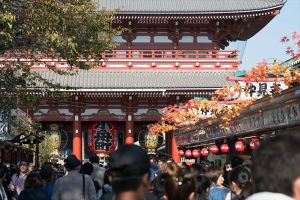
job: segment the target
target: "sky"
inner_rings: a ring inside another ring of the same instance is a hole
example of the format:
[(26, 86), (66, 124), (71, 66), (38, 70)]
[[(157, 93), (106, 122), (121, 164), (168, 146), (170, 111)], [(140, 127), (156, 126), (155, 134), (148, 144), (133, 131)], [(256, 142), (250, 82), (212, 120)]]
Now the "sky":
[[(254, 36), (247, 41), (245, 48), (244, 54), (242, 59), (242, 63), (239, 67), (239, 70), (244, 70), (248, 71), (258, 63), (264, 59), (266, 59), (268, 63), (272, 63), (275, 57), (278, 63), (285, 61), (291, 58), (288, 54), (287, 56), (285, 52), (287, 46), (293, 46), (292, 42), (281, 44), (280, 39), (284, 36), (292, 37), (291, 36), (294, 31), (300, 33), (300, 0), (287, 0), (280, 13), (268, 24), (259, 32)], [(226, 49), (230, 50), (239, 48), (243, 42), (236, 42), (231, 44)]]

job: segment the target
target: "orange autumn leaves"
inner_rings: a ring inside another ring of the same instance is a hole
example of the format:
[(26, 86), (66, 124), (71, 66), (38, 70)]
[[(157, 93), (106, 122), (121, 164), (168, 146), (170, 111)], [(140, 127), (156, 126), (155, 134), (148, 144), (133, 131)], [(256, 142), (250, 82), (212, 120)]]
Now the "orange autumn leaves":
[[(185, 103), (181, 103), (178, 105), (170, 105), (164, 108), (162, 113), (161, 120), (157, 123), (148, 125), (149, 134), (156, 134), (161, 135), (170, 131), (176, 130), (177, 128), (185, 126), (194, 125), (201, 121), (211, 124), (214, 119), (218, 118), (222, 121), (220, 125), (221, 128), (228, 129), (231, 121), (233, 119), (240, 115), (240, 111), (246, 108), (255, 102), (256, 98), (243, 99), (230, 103), (230, 99), (227, 98), (233, 95), (231, 93), (244, 91), (248, 95), (249, 87), (242, 88), (239, 83), (234, 83), (234, 84), (215, 91), (214, 95), (212, 95), (211, 100), (196, 100), (192, 99)], [(291, 84), (296, 82), (300, 84), (300, 74), (298, 70), (289, 68), (277, 63), (275, 59), (272, 64), (269, 64), (264, 60), (248, 71), (245, 76), (244, 81), (248, 86), (250, 82), (263, 82), (267, 80), (270, 74), (274, 77), (274, 82), (273, 84), (275, 92), (280, 94), (281, 90), (278, 85), (279, 82), (284, 82), (286, 86), (291, 87)], [(286, 53), (290, 55), (294, 59), (300, 59), (300, 35), (295, 32), (292, 34), (291, 41), (296, 40), (295, 46), (291, 47), (287, 47)], [(291, 40), (287, 37), (283, 37), (280, 42), (286, 43)], [(224, 100), (226, 104), (231, 104), (228, 106), (224, 106)], [(223, 100), (222, 104), (220, 104), (220, 100)], [(206, 115), (209, 111), (210, 115)], [(272, 95), (270, 95), (271, 99)]]

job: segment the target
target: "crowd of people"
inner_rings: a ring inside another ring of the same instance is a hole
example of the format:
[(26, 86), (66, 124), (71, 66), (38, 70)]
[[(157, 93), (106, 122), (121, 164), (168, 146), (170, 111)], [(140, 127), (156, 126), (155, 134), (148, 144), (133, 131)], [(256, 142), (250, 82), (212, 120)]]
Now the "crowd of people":
[(207, 160), (203, 160), (198, 164), (193, 164), (189, 166), (184, 163), (175, 163), (171, 158), (165, 162), (157, 161), (155, 157), (149, 157), (141, 147), (134, 145), (124, 145), (120, 147), (109, 156), (107, 168), (99, 166), (99, 157), (94, 155), (89, 158), (89, 162), (83, 163), (73, 155), (68, 156), (65, 160), (66, 175), (56, 179), (53, 178), (53, 166), (49, 163), (45, 163), (38, 172), (34, 171), (26, 160), (21, 160), (18, 164), (18, 171), (12, 171), (4, 163), (0, 163), (0, 200), (78, 200), (86, 199), (91, 200), (263, 200), (267, 199), (278, 200), (300, 200), (300, 170), (297, 169), (300, 162), (300, 136), (288, 134), (284, 135), (277, 135), (263, 142), (258, 147), (253, 153), (251, 160), (243, 160), (240, 156), (235, 156), (221, 168)]

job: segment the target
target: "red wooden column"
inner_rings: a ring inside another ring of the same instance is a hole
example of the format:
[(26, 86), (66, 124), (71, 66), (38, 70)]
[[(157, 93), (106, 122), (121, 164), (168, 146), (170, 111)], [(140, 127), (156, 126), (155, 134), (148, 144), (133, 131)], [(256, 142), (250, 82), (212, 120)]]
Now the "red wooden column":
[(125, 129), (126, 127), (125, 134), (125, 144), (133, 144), (134, 142), (134, 120), (132, 110), (132, 96), (129, 96), (128, 99), (128, 101), (126, 109), (126, 118)]
[(165, 138), (166, 147), (165, 151), (166, 155), (166, 159), (171, 158), (176, 162), (180, 162), (180, 155), (178, 153), (177, 145), (175, 139), (174, 135), (173, 137), (173, 132), (170, 132), (166, 133), (166, 140)]
[(81, 123), (81, 115), (80, 110), (78, 104), (78, 96), (75, 96), (74, 99), (75, 107), (74, 105), (73, 122), (73, 153), (80, 161), (82, 158), (82, 140)]

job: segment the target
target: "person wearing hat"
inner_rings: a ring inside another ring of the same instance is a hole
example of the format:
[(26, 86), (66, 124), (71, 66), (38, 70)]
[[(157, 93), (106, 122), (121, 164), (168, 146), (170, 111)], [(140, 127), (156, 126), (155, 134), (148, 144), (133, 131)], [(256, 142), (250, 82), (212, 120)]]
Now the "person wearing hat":
[(52, 169), (50, 167), (46, 166), (42, 166), (40, 171), (39, 174), (43, 181), (44, 187), (44, 188), (47, 192), (50, 197), (52, 197), (53, 193), (53, 189), (52, 174)]
[(64, 165), (68, 172), (69, 173), (65, 176), (57, 179), (54, 185), (54, 190), (52, 198), (52, 200), (81, 200), (83, 199), (96, 200), (96, 193), (94, 185), (92, 180), (89, 175), (80, 174), (79, 171), (81, 167), (81, 163), (77, 158), (75, 155), (69, 155), (65, 160), (65, 165)]
[(154, 194), (149, 194), (148, 191), (150, 184), (150, 161), (148, 156), (145, 150), (138, 146), (131, 144), (129, 145), (124, 145), (117, 149), (117, 150), (110, 154), (108, 166), (111, 171), (112, 179), (112, 187), (114, 192), (105, 195), (100, 199), (105, 200), (111, 199), (114, 200), (132, 200), (157, 199)]

